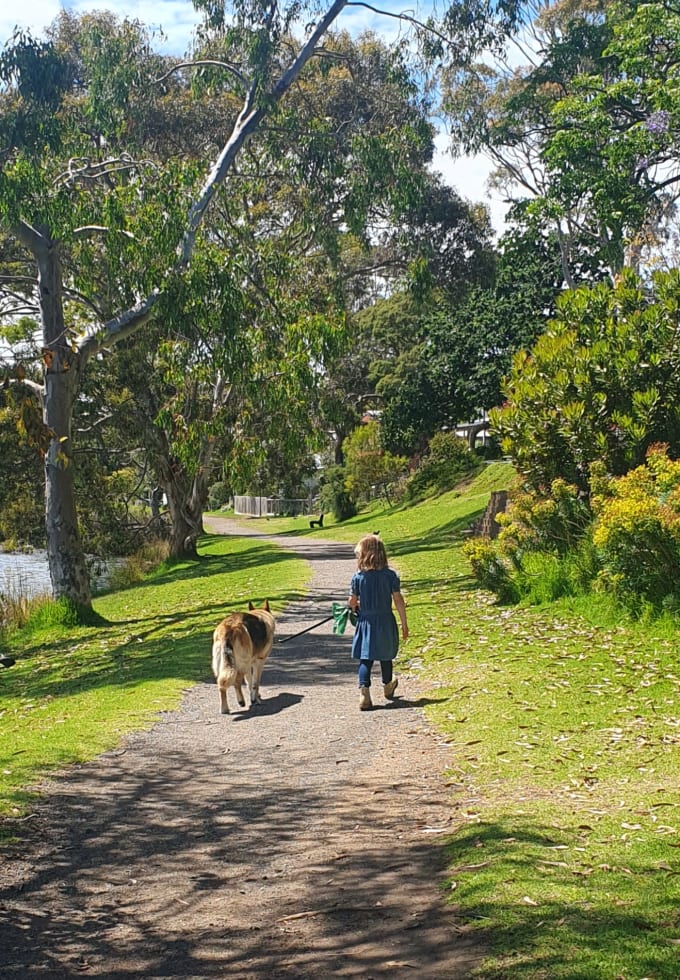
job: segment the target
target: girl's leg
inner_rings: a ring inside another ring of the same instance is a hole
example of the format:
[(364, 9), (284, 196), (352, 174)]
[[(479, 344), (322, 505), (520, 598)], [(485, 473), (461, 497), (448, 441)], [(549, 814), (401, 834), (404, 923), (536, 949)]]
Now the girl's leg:
[(398, 679), (393, 677), (393, 661), (381, 661), (381, 666), (384, 694), (388, 700), (393, 700), (394, 698), (395, 691), (398, 685)]
[(359, 687), (370, 687), (371, 677), (371, 673), (373, 665), (373, 660), (368, 660), (362, 659), (359, 661), (358, 682)]

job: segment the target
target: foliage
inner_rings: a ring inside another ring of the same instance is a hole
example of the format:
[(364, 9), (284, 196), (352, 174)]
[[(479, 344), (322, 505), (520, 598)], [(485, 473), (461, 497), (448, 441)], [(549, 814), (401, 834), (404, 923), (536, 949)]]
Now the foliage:
[(589, 589), (598, 569), (596, 556), (588, 534), (591, 517), (590, 508), (575, 486), (569, 485), (562, 479), (555, 479), (548, 490), (541, 493), (525, 491), (519, 480), (510, 488), (509, 507), (495, 518), (502, 528), (496, 540), (476, 538), (464, 545), (464, 552), (470, 561), (473, 573), (481, 585), (493, 592), (504, 602), (526, 601), (532, 604), (553, 601), (563, 596), (582, 594)]
[(648, 3), (583, 0), (538, 6), (524, 25), (519, 47), (530, 54), (519, 67), (515, 61), (479, 62), (472, 71), (447, 73), (443, 84), (444, 107), (451, 123), (453, 152), (485, 151), (497, 165), (494, 182), (507, 198), (525, 199), (524, 209), (558, 235), (566, 284), (572, 286), (584, 278), (617, 274), (623, 267), (660, 262), (674, 230), (678, 185), (677, 160), (680, 110), (678, 45), (680, 14), (663, 0)]
[(497, 522), (503, 527), (498, 538), (502, 551), (519, 565), (526, 552), (535, 551), (563, 555), (575, 548), (587, 529), (591, 517), (590, 508), (576, 486), (567, 484), (563, 479), (558, 478), (553, 481), (548, 491), (541, 493), (526, 492), (516, 485), (510, 492), (510, 504), (506, 512), (497, 516)]
[(344, 443), (345, 463), (345, 480), (348, 491), (352, 497), (367, 500), (378, 493), (384, 495), (388, 503), (397, 482), (406, 475), (408, 461), (403, 457), (398, 457), (383, 449), (380, 440), (380, 424), (374, 421), (368, 421), (353, 431)]
[(647, 603), (657, 608), (680, 609), (680, 468), (680, 461), (669, 459), (666, 446), (654, 446), (649, 449), (645, 464), (618, 478), (598, 476), (592, 506), (597, 516), (592, 538), (601, 555), (603, 569), (599, 581), (600, 587), (612, 591), (626, 604), (639, 611)]
[(405, 495), (407, 500), (415, 500), (434, 493), (440, 493), (451, 489), (466, 475), (473, 471), (478, 465), (478, 458), (469, 449), (466, 441), (458, 437), (453, 432), (439, 432), (430, 439), (426, 452), (407, 481)]
[(166, 540), (156, 539), (147, 542), (132, 555), (128, 556), (123, 562), (114, 566), (111, 571), (108, 581), (108, 591), (118, 591), (139, 584), (155, 569), (159, 569), (169, 558), (169, 546)]
[(480, 586), (496, 594), (501, 602), (516, 602), (519, 596), (512, 574), (511, 564), (501, 555), (496, 544), (490, 539), (480, 537), (471, 539), (463, 544), (462, 553), (468, 560), (473, 573)]
[(45, 535), (44, 524), (44, 494), (41, 488), (43, 480), (42, 461), (35, 449), (20, 439), (18, 430), (21, 425), (26, 426), (28, 420), (35, 417), (36, 409), (32, 399), (16, 399), (9, 390), (0, 392), (0, 540), (11, 541), (14, 546), (30, 545), (38, 547), (44, 546)]
[(607, 5), (600, 64), (582, 66), (570, 91), (561, 94), (553, 108), (554, 130), (545, 148), (545, 158), (553, 176), (552, 197), (564, 206), (578, 199), (588, 209), (608, 240), (604, 258), (615, 271), (623, 265), (624, 245), (628, 245), (628, 262), (637, 262), (648, 245), (662, 246), (665, 221), (672, 216), (678, 195), (678, 172), (668, 164), (676, 160), (679, 144), (680, 98), (680, 60), (678, 53), (680, 34), (680, 11), (662, 0), (643, 4), (625, 0)]
[(376, 389), (381, 396), (384, 445), (392, 451), (410, 454), (423, 451), (429, 437), (442, 427), (452, 429), (461, 422), (471, 421), (501, 401), (501, 381), (508, 371), (513, 353), (534, 341), (544, 328), (546, 313), (553, 309), (562, 282), (558, 250), (554, 239), (546, 238), (534, 224), (527, 222), (522, 230), (516, 229), (503, 236), (493, 275), (485, 284), (469, 286), (462, 297), (454, 302), (441, 292), (423, 311), (417, 330), (411, 331), (411, 343), (378, 378)]
[(228, 484), (223, 481), (218, 481), (209, 487), (207, 505), (209, 510), (216, 510), (228, 504), (232, 492)]
[(320, 510), (325, 513), (333, 513), (335, 520), (340, 523), (350, 519), (356, 515), (357, 511), (356, 504), (346, 485), (345, 472), (344, 467), (337, 465), (325, 467), (321, 480), (320, 493)]
[(560, 298), (556, 315), (530, 351), (516, 354), (505, 390), (507, 400), (501, 409), (490, 412), (494, 431), (500, 436), (504, 453), (509, 453), (528, 488), (540, 491), (558, 476), (588, 493), (591, 463), (601, 459), (610, 473), (620, 475), (643, 461), (648, 445), (661, 440), (669, 442), (672, 455), (680, 451), (680, 349), (677, 344), (680, 272), (655, 273), (648, 288), (629, 270), (612, 287), (602, 284), (571, 291)]

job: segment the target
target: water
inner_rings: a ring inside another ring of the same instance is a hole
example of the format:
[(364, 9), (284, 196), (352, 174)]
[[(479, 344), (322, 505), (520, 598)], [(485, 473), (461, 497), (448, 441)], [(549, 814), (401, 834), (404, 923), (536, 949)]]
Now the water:
[[(5, 553), (0, 550), (0, 592), (13, 596), (23, 595), (28, 597), (44, 594), (51, 595), (52, 589), (46, 552), (38, 550), (28, 553)], [(109, 569), (116, 564), (115, 559), (107, 568), (100, 562), (96, 562), (91, 575), (93, 588), (101, 588), (105, 586)]]
[(33, 596), (46, 593), (51, 594), (52, 589), (46, 552), (37, 550), (30, 553), (6, 553), (0, 552), (0, 591), (13, 595), (22, 595)]

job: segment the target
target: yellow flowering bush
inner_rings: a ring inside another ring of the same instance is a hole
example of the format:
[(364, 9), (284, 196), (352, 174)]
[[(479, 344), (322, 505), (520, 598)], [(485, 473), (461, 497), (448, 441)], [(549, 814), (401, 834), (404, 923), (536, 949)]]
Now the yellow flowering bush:
[(613, 591), (634, 607), (643, 601), (656, 605), (670, 604), (674, 597), (680, 597), (680, 461), (670, 459), (665, 445), (650, 446), (645, 464), (618, 478), (606, 478), (599, 474), (593, 482), (595, 491), (592, 500), (596, 521), (593, 531), (593, 540), (603, 563), (599, 586)]
[(471, 564), (473, 574), (482, 586), (496, 593), (503, 602), (525, 599), (531, 603), (549, 601), (563, 595), (574, 595), (587, 590), (596, 573), (595, 555), (586, 533), (590, 518), (588, 505), (579, 494), (578, 488), (561, 479), (555, 479), (548, 492), (540, 494), (514, 488), (511, 492), (509, 512), (495, 516), (502, 529), (496, 541), (480, 538), (468, 542), (463, 549)]
[(527, 552), (539, 552), (562, 555), (573, 549), (582, 537), (590, 519), (590, 512), (587, 504), (579, 495), (578, 488), (559, 478), (552, 481), (549, 493), (525, 492), (513, 489), (510, 496), (510, 506), (507, 512), (495, 518), (503, 528), (499, 536), (500, 549), (518, 566)]

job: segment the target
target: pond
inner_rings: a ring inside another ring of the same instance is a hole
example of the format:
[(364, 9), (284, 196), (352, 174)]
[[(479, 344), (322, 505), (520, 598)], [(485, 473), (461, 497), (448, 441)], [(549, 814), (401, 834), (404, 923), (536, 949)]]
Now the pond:
[(0, 592), (14, 596), (19, 595), (38, 595), (44, 593), (51, 593), (51, 584), (46, 552), (37, 550), (29, 553), (5, 553), (0, 551)]
[[(33, 596), (46, 593), (51, 595), (51, 583), (46, 552), (38, 550), (28, 553), (7, 553), (0, 551), (0, 594)], [(97, 563), (93, 584), (93, 588), (102, 588), (105, 584), (107, 571), (101, 563)]]

